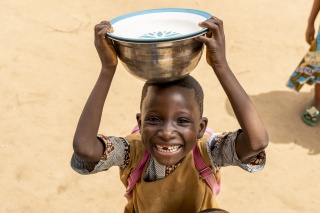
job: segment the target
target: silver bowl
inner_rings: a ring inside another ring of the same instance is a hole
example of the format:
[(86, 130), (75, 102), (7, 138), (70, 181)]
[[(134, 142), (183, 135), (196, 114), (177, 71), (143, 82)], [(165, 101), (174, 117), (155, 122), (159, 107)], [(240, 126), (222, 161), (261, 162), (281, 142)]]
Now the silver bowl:
[(112, 38), (117, 54), (120, 60), (129, 73), (142, 80), (154, 83), (155, 82), (165, 82), (179, 79), (191, 73), (197, 65), (203, 52), (203, 43), (196, 40), (194, 35), (194, 37), (178, 40), (171, 41), (153, 42), (138, 43), (125, 41), (116, 40)]

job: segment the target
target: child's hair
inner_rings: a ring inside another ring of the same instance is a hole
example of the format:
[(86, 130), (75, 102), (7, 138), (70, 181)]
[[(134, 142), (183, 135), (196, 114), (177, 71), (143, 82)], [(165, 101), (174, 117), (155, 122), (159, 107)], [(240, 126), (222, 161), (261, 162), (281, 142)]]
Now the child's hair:
[(198, 212), (201, 213), (207, 213), (205, 212), (210, 213), (228, 213), (228, 212), (222, 209), (216, 208), (210, 208), (212, 209), (208, 209)]
[(140, 111), (142, 108), (142, 104), (144, 99), (145, 99), (149, 86), (155, 86), (164, 88), (176, 86), (190, 89), (194, 90), (195, 94), (195, 97), (199, 107), (200, 111), (200, 115), (202, 118), (203, 110), (203, 104), (204, 94), (201, 86), (196, 79), (189, 75), (187, 75), (187, 76), (181, 79), (174, 81), (162, 83), (152, 83), (146, 82), (143, 87), (142, 92), (140, 106)]

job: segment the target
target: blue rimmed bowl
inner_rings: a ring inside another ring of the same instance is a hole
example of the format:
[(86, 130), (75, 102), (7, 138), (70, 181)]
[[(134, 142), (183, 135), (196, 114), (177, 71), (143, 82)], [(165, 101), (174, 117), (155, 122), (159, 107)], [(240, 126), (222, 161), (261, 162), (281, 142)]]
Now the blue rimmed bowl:
[(118, 56), (120, 60), (129, 73), (142, 80), (152, 82), (165, 82), (179, 79), (187, 75), (195, 69), (203, 53), (203, 43), (196, 40), (195, 37), (206, 33), (208, 29), (199, 27), (198, 23), (206, 20), (212, 16), (208, 13), (197, 10), (177, 8), (167, 8), (163, 9), (157, 9), (141, 11), (124, 15), (110, 21), (115, 33), (107, 33), (107, 35), (113, 42)]

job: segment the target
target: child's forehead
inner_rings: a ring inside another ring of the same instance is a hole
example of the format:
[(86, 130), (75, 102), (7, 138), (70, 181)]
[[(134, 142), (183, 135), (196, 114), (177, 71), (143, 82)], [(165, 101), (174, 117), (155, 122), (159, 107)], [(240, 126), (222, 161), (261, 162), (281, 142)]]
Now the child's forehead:
[(200, 113), (200, 116), (202, 116), (202, 108), (196, 96), (196, 91), (192, 88), (177, 86), (164, 87), (160, 86), (152, 85), (147, 89), (147, 93), (145, 97), (141, 103), (141, 109), (140, 107), (141, 112), (145, 112), (146, 109), (150, 109), (162, 107), (166, 108), (175, 107), (173, 108), (180, 107), (185, 107), (189, 109), (198, 109)]
[[(177, 86), (164, 87), (158, 86), (151, 86), (148, 90), (147, 92), (146, 99), (151, 102), (159, 97), (163, 98), (164, 97), (168, 97), (179, 96), (179, 97), (184, 99), (187, 102), (194, 102), (195, 105), (197, 101), (196, 102), (195, 91), (191, 88), (189, 88)], [(168, 100), (170, 100), (170, 97), (169, 99), (165, 98), (163, 99)], [(167, 103), (170, 104), (170, 103), (171, 102)], [(153, 103), (148, 103), (151, 104)]]

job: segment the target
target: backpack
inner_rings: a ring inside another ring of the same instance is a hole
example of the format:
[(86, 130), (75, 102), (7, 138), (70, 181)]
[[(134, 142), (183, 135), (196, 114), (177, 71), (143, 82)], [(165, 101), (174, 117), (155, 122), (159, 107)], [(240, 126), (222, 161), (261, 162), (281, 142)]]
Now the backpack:
[[(197, 145), (195, 145), (193, 149), (194, 162), (196, 167), (199, 172), (200, 177), (204, 180), (212, 191), (215, 197), (219, 194), (220, 190), (220, 180), (216, 182), (216, 179), (212, 170), (209, 166), (206, 165), (201, 156), (197, 147)], [(127, 180), (128, 181), (128, 185), (126, 189), (125, 197), (129, 200), (132, 198), (132, 191), (134, 188), (136, 184), (141, 178), (142, 173), (145, 165), (150, 155), (150, 153), (146, 150), (142, 159), (137, 166), (130, 175)], [(135, 133), (139, 132), (139, 127), (137, 126), (132, 130), (132, 134)], [(210, 134), (210, 136), (213, 132), (211, 129), (207, 128), (205, 134)]]

